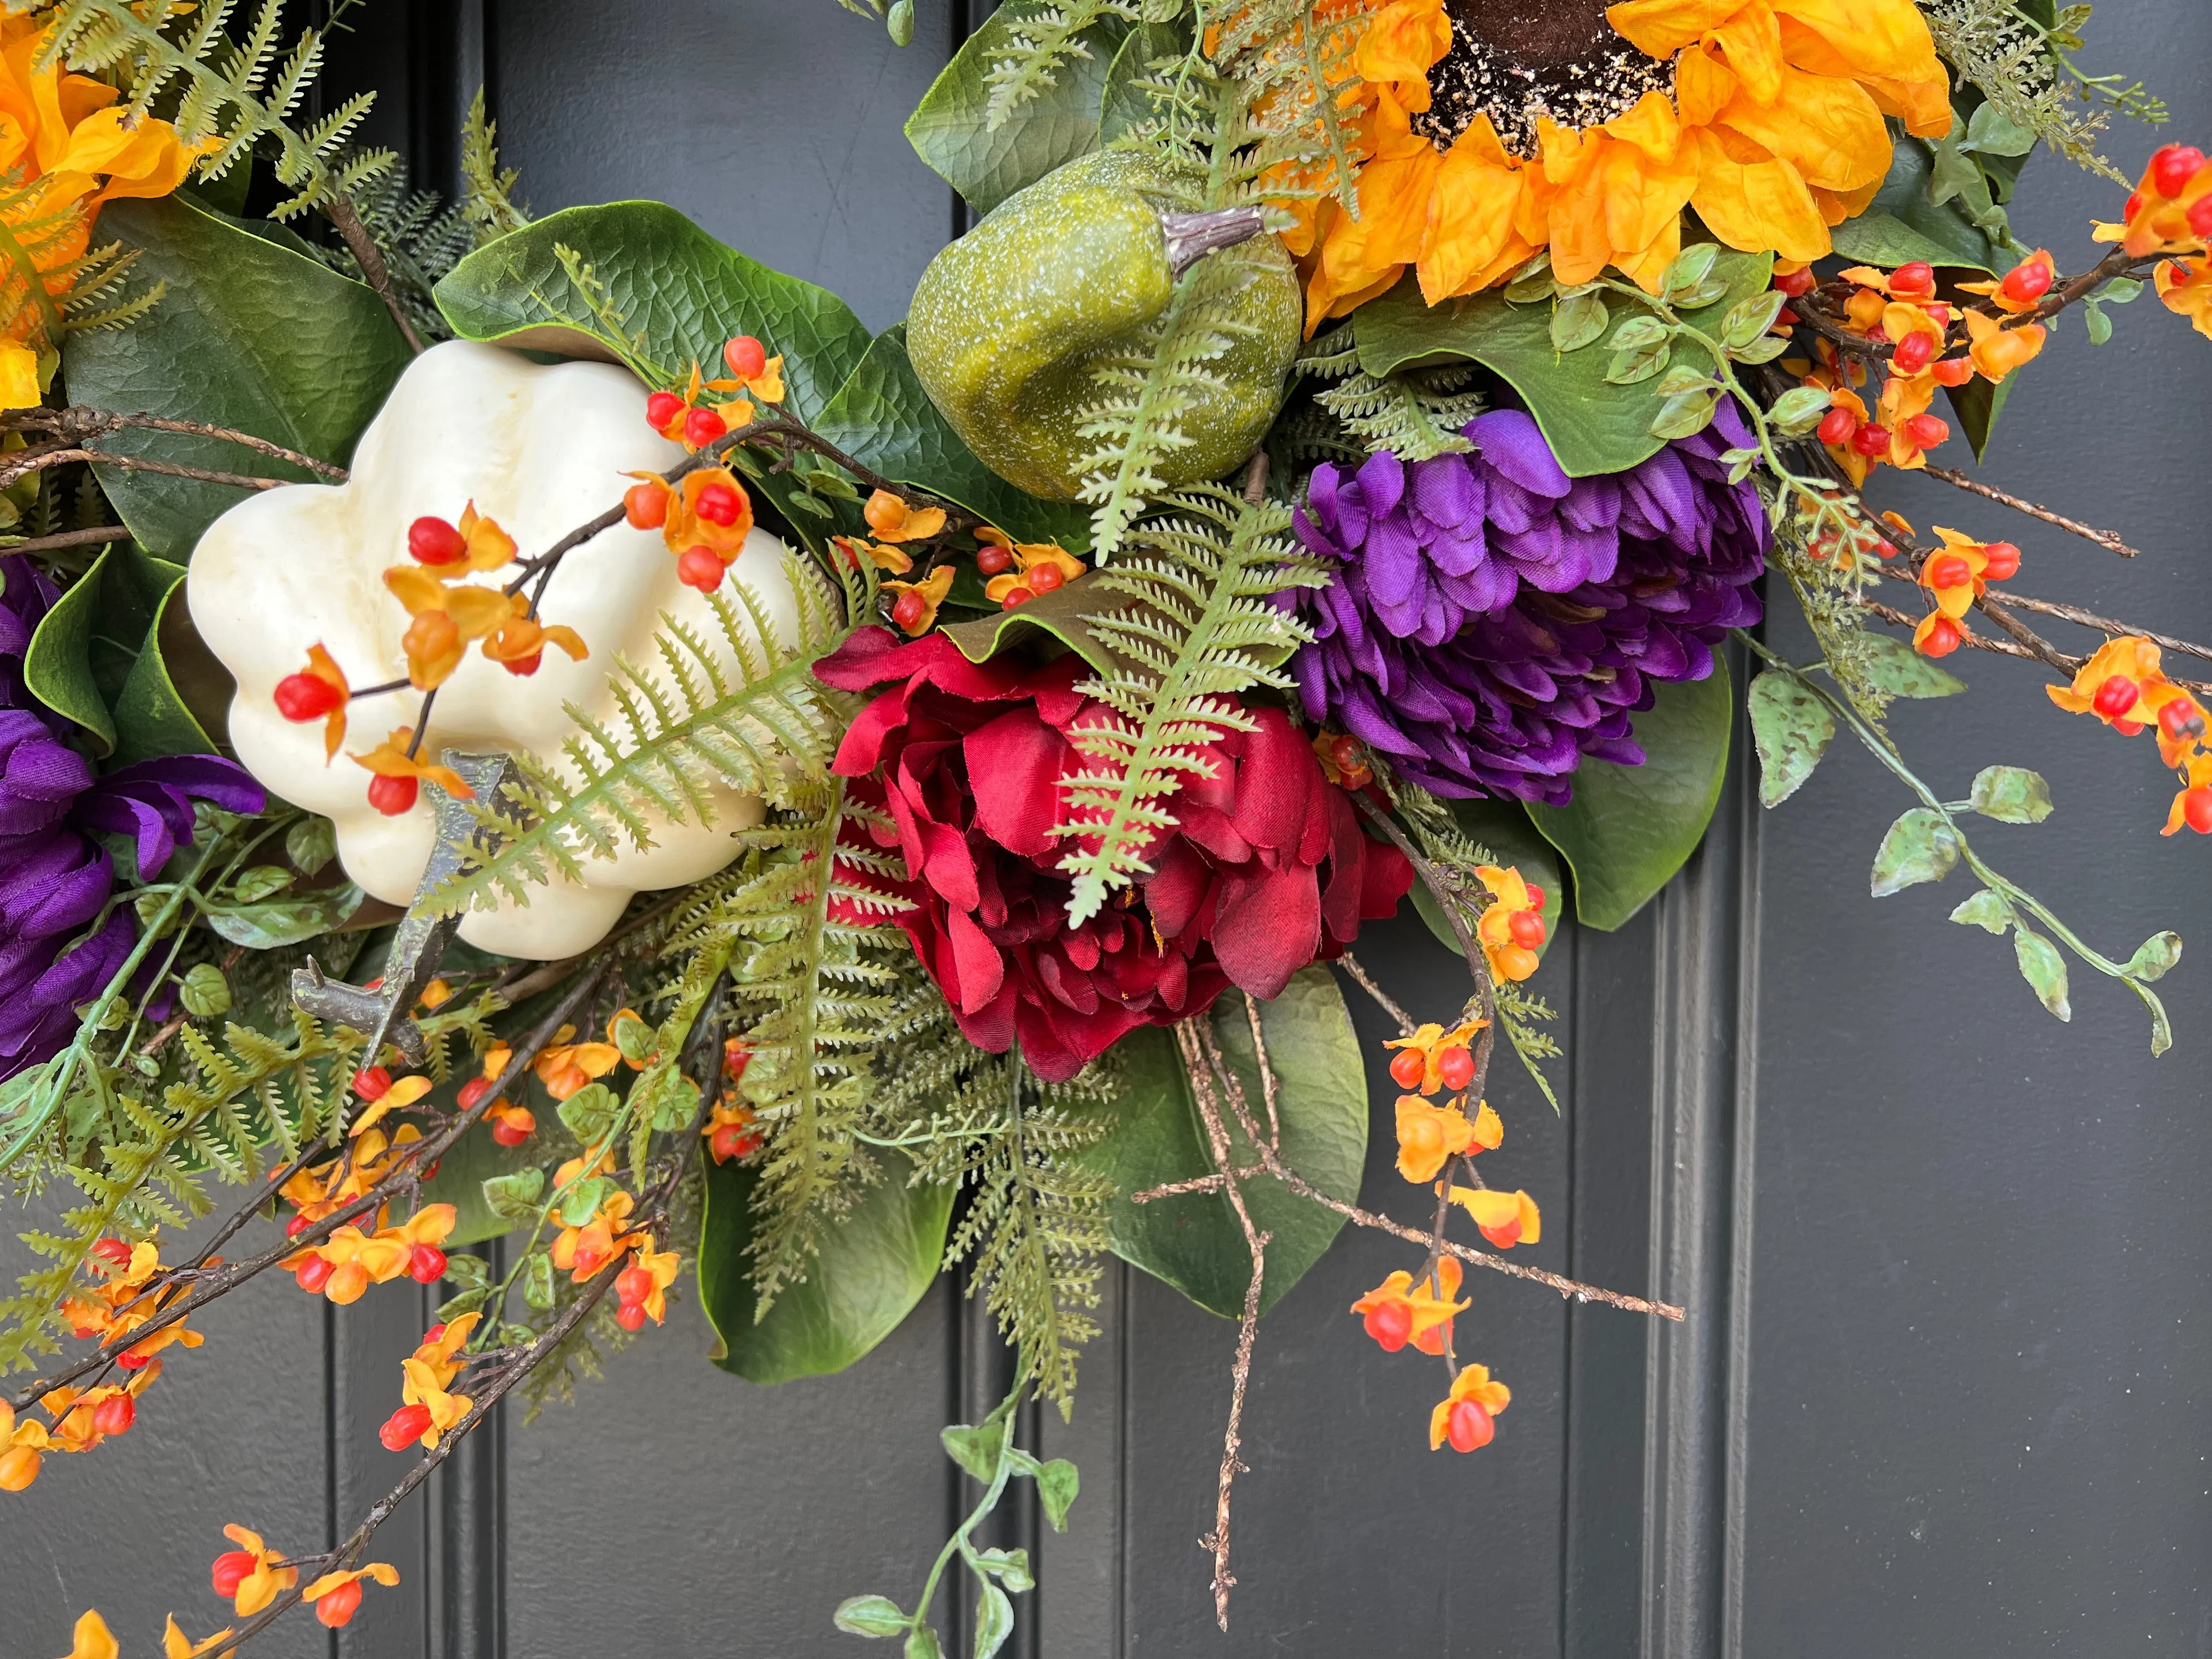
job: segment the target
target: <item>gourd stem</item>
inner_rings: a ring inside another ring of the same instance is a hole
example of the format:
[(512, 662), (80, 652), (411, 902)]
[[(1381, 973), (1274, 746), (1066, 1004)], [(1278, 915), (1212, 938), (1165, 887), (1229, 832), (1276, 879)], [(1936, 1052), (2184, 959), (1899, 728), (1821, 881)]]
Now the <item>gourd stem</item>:
[(1167, 256), (1171, 273), (1178, 277), (1209, 252), (1247, 241), (1265, 230), (1265, 210), (1255, 204), (1194, 213), (1167, 213), (1158, 216), (1167, 242)]

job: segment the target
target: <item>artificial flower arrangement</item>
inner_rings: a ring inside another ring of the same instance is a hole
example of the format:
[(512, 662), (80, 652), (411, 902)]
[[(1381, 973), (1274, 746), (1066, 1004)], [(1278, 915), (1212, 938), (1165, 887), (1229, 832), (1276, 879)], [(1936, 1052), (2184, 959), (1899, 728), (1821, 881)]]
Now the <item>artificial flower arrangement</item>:
[[(1990, 520), (2014, 508), (2122, 552), (2118, 538), (1935, 464), (1956, 437), (1983, 451), (2008, 387), (2071, 311), (2096, 342), (2141, 290), (2212, 336), (2212, 162), (2172, 143), (2124, 177), (2096, 149), (2109, 111), (2164, 118), (2143, 89), (2076, 67), (2087, 9), (2030, 0), (1649, 0), (1497, 7), (1424, 0), (1015, 0), (982, 23), (914, 113), (908, 137), (981, 217), (925, 273), (904, 324), (872, 337), (832, 293), (769, 270), (654, 203), (526, 215), (478, 103), (458, 204), (408, 197), (392, 155), (349, 146), (366, 100), (297, 125), (322, 44), (216, 6), (10, 0), (0, 43), (0, 217), (9, 240), (0, 364), (0, 1169), (82, 1192), (4, 1311), (0, 1362), (41, 1374), (0, 1404), (0, 1492), (127, 1431), (210, 1301), (270, 1271), (339, 1305), (404, 1278), (452, 1293), (393, 1385), (383, 1444), (415, 1459), (403, 1496), (516, 1388), (538, 1395), (661, 1319), (689, 1274), (736, 1373), (768, 1382), (853, 1364), (961, 1261), (1018, 1356), (1014, 1394), (944, 1444), (983, 1489), (911, 1606), (859, 1594), (835, 1622), (935, 1656), (938, 1588), (956, 1560), (973, 1577), (979, 1659), (1005, 1641), (1031, 1564), (970, 1536), (1017, 1478), (1064, 1526), (1078, 1473), (1013, 1443), (1024, 1398), (1068, 1405), (1109, 1249), (1237, 1322), (1211, 1558), (1226, 1628), (1231, 1490), (1258, 1321), (1347, 1221), (1406, 1241), (1407, 1261), (1352, 1306), (1346, 1337), (1441, 1365), (1428, 1445), (1468, 1455), (1504, 1431), (1512, 1356), (1459, 1352), (1471, 1267), (1670, 1320), (1684, 1310), (1528, 1267), (1541, 1204), (1493, 1175), (1510, 1127), (1485, 1096), (1500, 1036), (1540, 1083), (1557, 1050), (1531, 981), (1562, 914), (1617, 927), (1694, 850), (1717, 799), (1741, 670), (1765, 805), (1784, 801), (1846, 726), (1914, 799), (1874, 855), (1877, 896), (1967, 867), (1981, 884), (1952, 919), (2007, 934), (2033, 994), (2066, 1018), (2069, 956), (2136, 992), (2162, 1052), (2173, 933), (2106, 957), (1972, 848), (1969, 822), (2047, 816), (2041, 777), (1993, 765), (1954, 804), (1917, 778), (1883, 726), (1891, 702), (1962, 691), (1939, 659), (1970, 647), (2044, 665), (2054, 703), (2151, 741), (2178, 785), (2164, 832), (2212, 833), (2212, 754), (2199, 684), (2167, 670), (2212, 650), (2012, 590), (2022, 559)], [(292, 1553), (235, 1523), (211, 1576), (234, 1622), (170, 1656), (227, 1654), (301, 1603), (333, 1629), (397, 1573), (372, 1547), (386, 1503), (329, 1552)], [(2039, 144), (2115, 180), (2103, 255), (2018, 246), (2002, 205)], [(1411, 1227), (1357, 1202), (1370, 1103), (1343, 983), (1388, 1013), (1398, 1172), (1434, 1213)], [(1467, 963), (1465, 994), (1401, 1009), (1352, 957), (1362, 928), (1412, 902)], [(1885, 465), (1958, 484), (1961, 525), (1923, 532), (1862, 493)], [(1749, 632), (1775, 601), (1802, 608), (1821, 659), (1793, 664)], [(242, 1189), (228, 1220), (180, 1241), (220, 1182)], [(913, 1), (845, 0), (909, 36)], [(2079, 652), (2035, 630), (2048, 617), (2104, 637)], [(890, 1233), (933, 1242), (927, 1260), (878, 1261)], [(92, 1609), (73, 1659), (118, 1651)], [(505, 1235), (504, 1272), (464, 1247)]]

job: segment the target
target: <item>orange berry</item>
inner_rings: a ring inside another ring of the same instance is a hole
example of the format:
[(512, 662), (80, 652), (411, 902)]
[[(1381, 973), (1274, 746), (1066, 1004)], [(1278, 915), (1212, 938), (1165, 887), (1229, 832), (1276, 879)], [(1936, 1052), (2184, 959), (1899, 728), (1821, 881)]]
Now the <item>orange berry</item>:
[(1797, 272), (1775, 276), (1772, 286), (1786, 296), (1793, 299), (1801, 297), (1817, 285), (1818, 277), (1809, 267)]
[(760, 1145), (757, 1134), (741, 1125), (726, 1124), (718, 1127), (710, 1139), (710, 1152), (718, 1164), (726, 1162), (732, 1158), (747, 1156)]
[(135, 1423), (135, 1402), (128, 1393), (119, 1393), (102, 1401), (93, 1413), (94, 1428), (104, 1436), (118, 1436), (126, 1432)]
[(1016, 608), (1036, 597), (1035, 592), (1030, 586), (1016, 586), (1008, 592), (1002, 601), (1002, 609), (1006, 610)]
[(1523, 883), (1531, 909), (1540, 912), (1545, 907), (1547, 899), (1545, 891), (1540, 885), (1533, 883)]
[(1945, 421), (1930, 414), (1923, 413), (1906, 418), (1902, 428), (1906, 440), (1913, 447), (1923, 450), (1934, 449), (1947, 441), (1950, 434), (1950, 428)]
[(1930, 366), (1930, 371), (1939, 384), (1954, 388), (1966, 385), (1974, 376), (1974, 366), (1970, 356), (1940, 360)]
[(1932, 296), (1936, 289), (1936, 280), (1932, 266), (1925, 261), (1912, 261), (1896, 268), (1889, 280), (1889, 289), (1893, 296), (1901, 298), (1918, 298)]
[(2045, 259), (2033, 259), (2014, 267), (2003, 279), (2001, 290), (2004, 297), (2016, 303), (2027, 303), (2040, 300), (2051, 286), (2054, 274), (2051, 265)]
[(885, 489), (872, 493), (864, 507), (864, 520), (878, 535), (898, 531), (904, 524), (908, 514), (905, 504), (900, 497)]
[(2107, 720), (2117, 720), (2127, 715), (2138, 699), (2141, 690), (2134, 680), (2124, 675), (2114, 675), (2106, 678), (2094, 695), (2093, 708), (2095, 713)]
[(634, 1333), (641, 1328), (647, 1316), (646, 1309), (641, 1303), (627, 1303), (619, 1305), (615, 1316), (617, 1325), (625, 1331)]
[(892, 608), (892, 621), (901, 630), (911, 634), (916, 631), (923, 621), (927, 611), (927, 602), (920, 592), (910, 590), (899, 595)]
[(1832, 408), (1823, 418), (1816, 430), (1816, 436), (1822, 444), (1839, 446), (1849, 442), (1856, 432), (1859, 423), (1857, 418), (1849, 408), (1838, 404)]
[(348, 1581), (332, 1588), (314, 1602), (317, 1618), (326, 1628), (337, 1629), (345, 1626), (360, 1607), (363, 1595), (361, 1582), (356, 1579)]
[(503, 1115), (493, 1122), (492, 1135), (496, 1144), (510, 1147), (519, 1146), (525, 1143), (535, 1131), (534, 1115), (525, 1110), (519, 1109)]
[(1917, 647), (1921, 654), (1931, 657), (1947, 656), (1959, 649), (1962, 641), (1960, 630), (1950, 617), (1940, 615), (1933, 619)]
[(323, 1257), (314, 1255), (299, 1266), (295, 1276), (301, 1288), (312, 1293), (320, 1292), (327, 1285), (335, 1269), (333, 1264)]
[(674, 392), (664, 391), (655, 392), (649, 397), (646, 412), (648, 423), (655, 431), (664, 433), (685, 413), (686, 405), (684, 399)]
[(1409, 1048), (1399, 1051), (1390, 1062), (1389, 1072), (1393, 1080), (1404, 1089), (1416, 1088), (1423, 1082), (1427, 1064), (1420, 1052)]
[(1924, 331), (1916, 330), (1897, 343), (1893, 353), (1893, 363), (1899, 372), (1906, 375), (1917, 374), (1933, 358), (1938, 345), (1935, 337)]
[(724, 349), (725, 361), (732, 374), (739, 380), (750, 380), (763, 375), (767, 367), (767, 353), (761, 341), (750, 335), (741, 335), (726, 341)]
[(1985, 562), (1984, 577), (1991, 580), (2005, 580), (2017, 573), (2021, 561), (2021, 550), (2008, 541), (1988, 544), (1984, 549)]
[(358, 1261), (348, 1261), (332, 1269), (323, 1291), (329, 1300), (339, 1305), (350, 1305), (364, 1294), (371, 1283), (367, 1267)]
[(1054, 564), (1046, 563), (1025, 573), (1025, 582), (1033, 593), (1039, 594), (1050, 592), (1064, 586), (1066, 579), (1063, 572)]
[(703, 592), (712, 592), (722, 585), (726, 568), (719, 556), (704, 546), (694, 546), (679, 556), (677, 569), (680, 581)]
[(625, 520), (632, 527), (641, 530), (659, 528), (665, 523), (671, 492), (658, 482), (643, 482), (625, 491), (623, 498)]
[(0, 1492), (16, 1492), (27, 1489), (36, 1480), (42, 1456), (38, 1450), (27, 1445), (0, 1449)]
[(1926, 568), (1926, 577), (1929, 586), (1941, 590), (1965, 586), (1974, 579), (1972, 566), (1962, 556), (1948, 553), (1930, 560)]
[(2150, 169), (2153, 185), (2161, 196), (2168, 198), (2178, 198), (2205, 161), (2204, 153), (2195, 147), (2175, 144), (2163, 147), (2154, 156)]
[(684, 418), (684, 436), (686, 442), (695, 447), (706, 447), (727, 434), (728, 428), (725, 418), (715, 410), (701, 407), (691, 409)]
[(693, 507), (698, 517), (726, 527), (736, 524), (744, 510), (746, 501), (728, 484), (717, 481), (704, 485), (699, 491)]
[(1546, 938), (1546, 927), (1540, 916), (1533, 911), (1524, 910), (1514, 913), (1509, 920), (1509, 930), (1514, 940), (1523, 946), (1533, 949), (1541, 945)]
[(987, 577), (994, 576), (1009, 569), (1013, 562), (1012, 555), (1006, 549), (994, 545), (986, 545), (977, 550), (976, 564), (979, 573)]
[(427, 1285), (434, 1284), (444, 1276), (447, 1264), (447, 1254), (435, 1246), (424, 1243), (415, 1245), (410, 1255), (409, 1275), (417, 1283)]
[(380, 1066), (373, 1066), (358, 1070), (353, 1079), (354, 1091), (364, 1101), (373, 1102), (382, 1097), (391, 1088), (392, 1080), (387, 1070)]
[(2177, 744), (2203, 738), (2207, 730), (2205, 715), (2186, 697), (2177, 697), (2162, 705), (2159, 714), (2159, 724), (2170, 741)]
[(294, 673), (279, 681), (272, 697), (279, 714), (289, 721), (304, 722), (323, 718), (343, 704), (346, 700), (345, 693), (327, 681), (308, 673)]

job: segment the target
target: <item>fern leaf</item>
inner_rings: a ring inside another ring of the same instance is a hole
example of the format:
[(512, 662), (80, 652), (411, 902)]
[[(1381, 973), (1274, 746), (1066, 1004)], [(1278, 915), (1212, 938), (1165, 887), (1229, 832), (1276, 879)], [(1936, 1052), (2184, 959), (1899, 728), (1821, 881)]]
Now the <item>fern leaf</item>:
[(992, 62), (986, 80), (991, 89), (985, 112), (985, 131), (996, 133), (1026, 103), (1055, 83), (1059, 74), (1069, 59), (1091, 58), (1090, 46), (1080, 38), (1086, 31), (1109, 16), (1135, 21), (1139, 13), (1139, 0), (1060, 0), (1060, 3), (1031, 0), (1016, 12), (1009, 7), (1010, 28), (1005, 55)]
[(1467, 453), (1473, 446), (1460, 429), (1484, 410), (1485, 400), (1473, 389), (1478, 372), (1471, 364), (1398, 371), (1384, 376), (1372, 376), (1359, 368), (1348, 324), (1318, 342), (1299, 362), (1301, 370), (1336, 383), (1318, 392), (1316, 401), (1371, 453), (1387, 450), (1407, 460), (1425, 460), (1446, 453)]

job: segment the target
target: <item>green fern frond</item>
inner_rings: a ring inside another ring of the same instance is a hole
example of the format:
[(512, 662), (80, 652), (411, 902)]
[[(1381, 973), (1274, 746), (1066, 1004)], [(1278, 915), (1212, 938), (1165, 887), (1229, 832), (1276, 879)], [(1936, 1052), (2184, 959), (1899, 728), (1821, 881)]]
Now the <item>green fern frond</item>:
[(120, 86), (125, 116), (137, 118), (174, 100), (172, 119), (187, 146), (214, 139), (217, 146), (197, 165), (198, 177), (217, 179), (265, 143), (271, 149), (275, 177), (294, 192), (270, 214), (280, 221), (359, 190), (392, 171), (398, 158), (389, 150), (353, 150), (347, 148), (374, 100), (366, 92), (348, 99), (304, 130), (292, 121), (323, 66), (325, 34), (313, 28), (301, 30), (290, 52), (281, 56), (283, 0), (265, 0), (241, 36), (228, 32), (236, 0), (210, 0), (179, 16), (140, 0), (60, 0), (34, 63), (41, 70), (59, 61)]
[(532, 884), (583, 879), (588, 858), (612, 859), (624, 845), (650, 847), (652, 817), (710, 825), (716, 786), (783, 803), (821, 782), (843, 727), (834, 698), (813, 677), (812, 662), (836, 647), (869, 608), (872, 573), (846, 575), (844, 592), (836, 591), (794, 555), (783, 565), (797, 613), (793, 638), (787, 644), (764, 599), (737, 580), (708, 596), (719, 640), (667, 617), (654, 642), (659, 662), (642, 666), (617, 657), (608, 684), (616, 712), (605, 719), (568, 704), (575, 731), (562, 744), (566, 764), (557, 769), (527, 755), (516, 757), (523, 777), (498, 800), (472, 805), (477, 820), (499, 831), (490, 852), (475, 851), (426, 901), (434, 915), (492, 907), (501, 894), (527, 905)]
[(1325, 568), (1282, 533), (1291, 523), (1289, 509), (1273, 502), (1249, 503), (1216, 486), (1204, 486), (1164, 498), (1162, 515), (1140, 523), (1133, 538), (1140, 553), (1093, 579), (1099, 591), (1139, 603), (1085, 617), (1087, 626), (1123, 660), (1122, 668), (1085, 682), (1079, 688), (1106, 704), (1115, 718), (1096, 720), (1070, 734), (1087, 765), (1063, 781), (1067, 807), (1054, 833), (1076, 842), (1059, 866), (1074, 877), (1068, 914), (1078, 923), (1097, 913), (1111, 892), (1147, 869), (1140, 850), (1175, 821), (1161, 805), (1191, 775), (1211, 775), (1212, 764), (1202, 752), (1227, 731), (1254, 729), (1236, 695), (1255, 684), (1286, 690), (1292, 684), (1280, 665), (1310, 635), (1271, 597), (1291, 587), (1323, 586)]
[[(447, 204), (435, 191), (410, 191), (396, 172), (378, 171), (349, 187), (342, 170), (339, 181), (351, 197), (359, 218), (384, 258), (393, 290), (417, 332), (427, 339), (450, 339), (452, 331), (433, 299), (434, 286), (476, 245), (465, 204)], [(357, 281), (368, 280), (351, 247), (342, 245), (314, 250), (327, 264)]]
[(1136, 21), (1139, 9), (1139, 0), (1018, 0), (1004, 9), (1011, 24), (1005, 54), (991, 62), (986, 81), (991, 90), (986, 107), (985, 131), (996, 133), (1025, 104), (1057, 82), (1058, 75), (1071, 58), (1091, 58), (1091, 46), (1080, 38), (1086, 31), (1109, 17)]
[(1447, 453), (1468, 453), (1474, 447), (1461, 429), (1486, 407), (1480, 392), (1472, 390), (1480, 371), (1466, 363), (1425, 369), (1402, 369), (1378, 378), (1360, 368), (1348, 323), (1315, 343), (1297, 366), (1306, 373), (1336, 382), (1316, 394), (1316, 402), (1340, 422), (1344, 431), (1364, 444), (1369, 453), (1387, 450), (1410, 462), (1428, 459)]
[(459, 206), (477, 246), (531, 223), (527, 205), (517, 206), (512, 197), (520, 175), (518, 169), (501, 167), (496, 144), (496, 124), (487, 117), (484, 88), (478, 87), (464, 124), (461, 157), (463, 192)]

